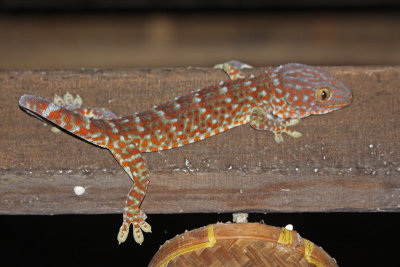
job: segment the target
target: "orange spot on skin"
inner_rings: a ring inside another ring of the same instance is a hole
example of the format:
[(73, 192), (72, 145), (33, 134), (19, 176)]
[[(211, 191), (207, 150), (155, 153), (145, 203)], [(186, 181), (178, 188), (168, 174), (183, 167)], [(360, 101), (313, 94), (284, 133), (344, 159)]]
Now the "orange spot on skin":
[(135, 146), (139, 146), (140, 144), (140, 139), (135, 139), (134, 138), (133, 143)]
[(191, 138), (200, 130), (197, 129), (193, 131), (189, 134), (189, 137)]
[(72, 122), (71, 121), (70, 116), (66, 115), (64, 118), (64, 122), (68, 124)]
[(58, 111), (52, 111), (51, 113), (50, 111), (48, 118), (51, 120), (56, 120), (61, 118), (61, 113)]
[(120, 141), (118, 144), (120, 148), (124, 148), (126, 145), (124, 142)]
[(119, 139), (119, 135), (110, 133), (109, 136), (111, 140), (118, 140)]
[(293, 105), (300, 106), (304, 103), (303, 102), (299, 100), (294, 102), (293, 101)]
[(205, 135), (205, 139), (206, 138), (210, 137), (211, 134), (210, 133), (206, 133)]
[(76, 116), (75, 115), (74, 120), (75, 125), (82, 125), (83, 121), (82, 117), (78, 116)]
[(147, 147), (148, 143), (148, 140), (146, 139), (142, 141), (141, 146), (143, 147)]
[(156, 136), (152, 136), (151, 141), (153, 144), (158, 145), (161, 143), (159, 142), (157, 137)]
[(131, 157), (131, 155), (129, 154), (123, 154), (121, 155), (123, 159), (127, 159)]
[(132, 148), (128, 147), (126, 150), (129, 154), (134, 155), (138, 154), (139, 152), (140, 151), (136, 148)]
[(113, 152), (117, 154), (122, 154), (122, 151), (120, 149), (116, 148), (114, 148)]
[(40, 111), (44, 110), (48, 107), (49, 103), (47, 102), (37, 102), (36, 105), (37, 105), (37, 109)]
[(121, 166), (124, 167), (128, 167), (129, 165), (129, 163), (125, 161), (121, 163)]
[(158, 129), (161, 131), (162, 131), (164, 127), (164, 123), (162, 122), (161, 121), (158, 125)]
[(79, 131), (79, 135), (82, 136), (86, 136), (88, 133), (87, 129), (83, 127), (80, 127)]
[(113, 142), (111, 141), (109, 141), (107, 145), (107, 146), (110, 150), (114, 148)]

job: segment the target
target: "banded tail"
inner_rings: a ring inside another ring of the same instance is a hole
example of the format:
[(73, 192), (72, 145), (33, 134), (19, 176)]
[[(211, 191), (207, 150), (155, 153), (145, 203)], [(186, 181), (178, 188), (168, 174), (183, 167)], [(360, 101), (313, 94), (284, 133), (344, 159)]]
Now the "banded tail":
[(29, 113), (37, 117), (42, 118), (51, 122), (65, 130), (87, 141), (99, 146), (104, 147), (106, 146), (108, 139), (103, 132), (111, 127), (102, 120), (88, 118), (65, 108), (58, 105), (46, 99), (30, 95), (23, 95), (19, 101), (19, 105)]

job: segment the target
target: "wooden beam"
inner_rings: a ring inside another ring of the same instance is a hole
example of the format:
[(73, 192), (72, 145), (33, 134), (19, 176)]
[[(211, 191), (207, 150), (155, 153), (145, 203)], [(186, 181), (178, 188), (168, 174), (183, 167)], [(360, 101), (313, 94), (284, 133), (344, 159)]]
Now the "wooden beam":
[[(398, 64), (400, 60), (400, 16), (395, 12), (387, 12), (376, 10), (372, 12), (316, 12), (312, 10), (297, 12), (272, 9), (259, 12), (212, 12), (207, 14), (199, 12), (138, 12), (133, 16), (129, 13), (98, 13), (90, 15), (84, 13), (76, 14), (40, 14), (31, 13), (20, 16), (1, 14), (0, 19), (0, 68), (19, 69), (41, 68), (62, 69), (82, 66), (93, 68), (176, 66), (185, 66), (193, 64), (197, 66), (209, 66), (232, 58), (245, 60), (255, 65), (276, 64), (291, 61), (315, 65), (322, 64), (334, 65), (339, 64), (371, 65), (376, 64)], [(272, 1), (261, 1), (266, 4)]]
[[(151, 183), (142, 207), (146, 213), (214, 212), (255, 211), (259, 212), (338, 211), (400, 211), (400, 93), (400, 67), (330, 67), (334, 74), (354, 92), (354, 102), (347, 108), (325, 115), (306, 118), (293, 128), (303, 133), (303, 138), (295, 139), (285, 136), (285, 142), (280, 145), (275, 143), (271, 134), (243, 126), (200, 142), (172, 150), (145, 154), (151, 173)], [(81, 95), (85, 106), (108, 107), (122, 116), (145, 109), (187, 92), (227, 79), (223, 72), (208, 68), (189, 68), (165, 69), (22, 71), (0, 71), (0, 110), (1, 118), (0, 137), (0, 214), (121, 213), (126, 193), (132, 183), (108, 151), (89, 144), (64, 132), (54, 133), (41, 121), (29, 115), (19, 108), (18, 101), (22, 94), (31, 94), (51, 99), (55, 93), (61, 95), (67, 91)], [(87, 190), (80, 197), (74, 193), (74, 186), (82, 186)], [(256, 73), (265, 70), (260, 68), (252, 72)]]

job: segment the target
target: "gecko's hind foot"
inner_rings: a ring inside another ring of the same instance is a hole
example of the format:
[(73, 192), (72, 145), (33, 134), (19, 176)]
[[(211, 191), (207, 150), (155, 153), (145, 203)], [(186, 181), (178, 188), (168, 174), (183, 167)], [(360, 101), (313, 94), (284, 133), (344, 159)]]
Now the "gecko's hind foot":
[(136, 242), (141, 245), (144, 241), (144, 237), (142, 231), (147, 232), (151, 232), (151, 227), (145, 220), (147, 217), (145, 213), (139, 209), (127, 208), (124, 212), (123, 219), (123, 223), (119, 231), (117, 238), (120, 245), (122, 243), (126, 240), (129, 233), (129, 229), (131, 224), (133, 225), (133, 235)]

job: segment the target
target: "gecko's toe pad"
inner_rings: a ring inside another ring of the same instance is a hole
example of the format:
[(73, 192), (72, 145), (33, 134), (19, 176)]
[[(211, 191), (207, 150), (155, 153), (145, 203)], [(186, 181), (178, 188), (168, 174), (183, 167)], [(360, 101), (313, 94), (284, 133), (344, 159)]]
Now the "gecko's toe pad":
[(117, 239), (120, 245), (122, 243), (126, 240), (129, 233), (129, 229), (131, 224), (133, 225), (133, 235), (135, 240), (138, 244), (142, 244), (144, 240), (144, 237), (142, 231), (147, 232), (151, 232), (151, 226), (144, 220), (147, 218), (146, 214), (139, 209), (132, 209), (132, 208), (124, 211), (124, 215), (122, 227), (121, 225), (117, 238)]

